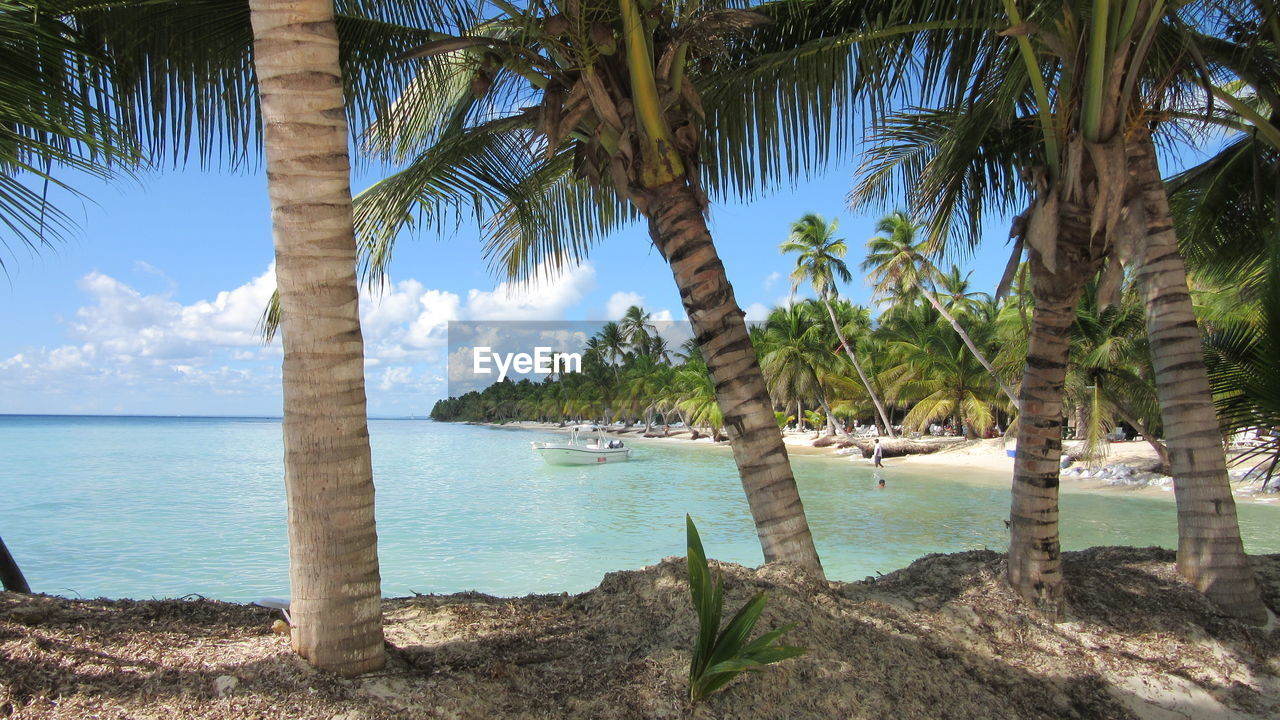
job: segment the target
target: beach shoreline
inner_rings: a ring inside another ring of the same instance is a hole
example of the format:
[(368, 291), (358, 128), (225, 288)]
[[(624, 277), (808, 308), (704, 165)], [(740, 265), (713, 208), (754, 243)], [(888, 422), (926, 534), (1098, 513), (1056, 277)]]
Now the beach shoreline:
[[(917, 470), (935, 470), (960, 474), (956, 479), (988, 485), (1010, 483), (1014, 468), (1014, 459), (1005, 452), (1013, 447), (1015, 441), (998, 438), (973, 441), (950, 437), (946, 438), (923, 438), (923, 442), (945, 442), (948, 447), (929, 453), (898, 456), (885, 461), (889, 468), (900, 465)], [(1120, 493), (1133, 496), (1174, 500), (1173, 484), (1166, 476), (1151, 477), (1149, 482), (1130, 481), (1094, 476), (1100, 469), (1124, 466), (1133, 469), (1151, 467), (1157, 460), (1154, 449), (1145, 441), (1110, 442), (1108, 456), (1098, 464), (1077, 463), (1062, 473), (1060, 491), (1071, 493)], [(791, 456), (870, 464), (870, 459), (858, 457), (856, 449), (842, 451), (835, 445), (814, 448), (812, 442), (821, 436), (811, 431), (799, 432), (784, 432), (784, 442)], [(732, 452), (728, 442), (713, 442), (708, 436), (692, 441), (684, 428), (679, 436), (645, 437), (642, 426), (633, 426), (624, 431), (620, 428), (608, 428), (608, 435), (641, 445), (653, 444), (700, 448), (727, 453)], [(1237, 479), (1232, 468), (1232, 489), (1236, 502), (1280, 506), (1280, 492), (1258, 492), (1258, 483)], [(567, 434), (572, 424), (563, 425), (530, 421), (514, 421), (507, 423), (469, 422), (465, 424), (496, 429), (550, 432)], [(1063, 450), (1070, 452), (1076, 445), (1067, 442)], [(1089, 475), (1075, 474), (1092, 467)]]

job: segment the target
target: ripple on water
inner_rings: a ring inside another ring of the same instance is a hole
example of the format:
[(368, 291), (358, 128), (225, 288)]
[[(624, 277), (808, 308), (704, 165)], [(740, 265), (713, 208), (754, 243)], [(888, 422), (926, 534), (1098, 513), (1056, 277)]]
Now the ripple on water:
[[(377, 492), (379, 548), (384, 593), (478, 591), (503, 595), (586, 590), (612, 569), (639, 567), (684, 552), (684, 513), (694, 515), (710, 555), (751, 566), (763, 561), (745, 499), (728, 451), (635, 442), (636, 460), (602, 467), (550, 467), (532, 455), (528, 442), (556, 436), (546, 433), (436, 424), (424, 421), (373, 421), (371, 425)], [(167, 418), (32, 418), (0, 416), (0, 491), (7, 500), (0, 512), (0, 530), (36, 590), (89, 597), (163, 597), (191, 594), (241, 601), (288, 593), (288, 551), (279, 423), (260, 420)], [(889, 487), (877, 490), (874, 469), (844, 460), (802, 457), (792, 459), (810, 523), (830, 578), (852, 580), (904, 566), (921, 555), (987, 547), (1002, 551), (1007, 541), (1008, 489), (899, 467), (880, 470)], [(1101, 494), (1067, 494), (1062, 498), (1063, 544), (1068, 549), (1108, 544), (1175, 546), (1177, 521), (1171, 501)], [(1239, 506), (1248, 551), (1280, 552), (1276, 506)]]

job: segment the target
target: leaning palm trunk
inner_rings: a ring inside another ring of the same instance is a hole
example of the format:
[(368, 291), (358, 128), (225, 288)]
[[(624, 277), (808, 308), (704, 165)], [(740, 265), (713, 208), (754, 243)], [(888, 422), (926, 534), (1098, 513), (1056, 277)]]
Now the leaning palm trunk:
[(938, 312), (947, 320), (973, 355), (982, 365), (999, 386), (1011, 403), (1015, 411), (1019, 410), (1020, 404), (1016, 394), (1010, 385), (1001, 377), (992, 364), (978, 348), (968, 333), (958, 321), (937, 299), (934, 293), (927, 288), (920, 282), (916, 281), (915, 286)]
[(894, 430), (890, 419), (882, 402), (872, 387), (868, 377), (861, 366), (852, 347), (845, 338), (839, 322), (832, 306), (828, 299), (824, 297), (822, 301), (827, 310), (838, 338), (875, 407), (879, 418), (886, 430), (886, 434), (892, 438), (896, 438), (897, 434)]
[(1179, 539), (1177, 562), (1180, 573), (1225, 611), (1248, 622), (1263, 624), (1268, 619), (1251, 565), (1244, 551), (1204, 361), (1200, 335), (1187, 285), (1185, 265), (1178, 251), (1166, 193), (1158, 168), (1153, 144), (1149, 137), (1129, 145), (1130, 170), (1139, 185), (1146, 222), (1141, 266), (1137, 275), (1144, 300), (1157, 389), (1170, 453), (1178, 513)]
[(31, 590), (19, 566), (9, 552), (1, 537), (0, 539), (0, 588), (7, 591), (29, 594)]
[(1159, 473), (1167, 475), (1172, 475), (1172, 468), (1167, 447), (1153, 436), (1147, 427), (1131, 412), (1122, 403), (1114, 403), (1119, 416), (1140, 434), (1157, 455), (1160, 464)]
[(841, 425), (837, 422), (834, 414), (829, 404), (824, 398), (820, 398), (819, 403), (825, 415), (828, 435), (834, 436), (840, 434), (844, 434)]
[(681, 179), (648, 190), (651, 238), (671, 267), (679, 292), (715, 387), (716, 396), (766, 560), (795, 562), (821, 574), (822, 570), (762, 374), (743, 317), (712, 241), (696, 191)]
[(251, 0), (255, 65), (260, 89), (284, 349), (283, 379), (285, 471), (290, 549), (292, 647), (315, 666), (350, 676), (382, 667), (384, 659), (372, 476), (363, 370), (363, 346), (358, 313), (356, 258), (349, 179), (348, 137), (332, 2), (325, 0)]
[(1063, 203), (1058, 233), (1056, 270), (1049, 270), (1036, 250), (1029, 253), (1035, 302), (1019, 402), (1021, 408), (1012, 492), (1008, 578), (1013, 589), (1048, 617), (1059, 620), (1063, 612), (1062, 564), (1060, 555), (1058, 494), (1062, 439), (1063, 395), (1071, 338), (1071, 328), (1086, 279), (1097, 268), (1098, 260), (1089, 241), (1089, 213), (1083, 208)]

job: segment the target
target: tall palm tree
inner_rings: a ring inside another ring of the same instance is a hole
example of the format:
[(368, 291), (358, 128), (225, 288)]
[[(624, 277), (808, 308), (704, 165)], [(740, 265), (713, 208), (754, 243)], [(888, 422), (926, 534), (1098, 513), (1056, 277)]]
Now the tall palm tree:
[[(257, 150), (263, 124), (258, 111), (258, 90), (275, 95), (264, 115), (274, 124), (269, 157), (281, 290), (287, 289), (285, 383), (286, 483), (290, 497), (291, 569), (295, 648), (315, 665), (350, 674), (382, 664), (380, 605), (367, 431), (364, 415), (362, 350), (356, 317), (352, 250), (351, 217), (343, 91), (355, 100), (345, 110), (366, 120), (386, 108), (385, 99), (405, 73), (386, 69), (386, 59), (432, 35), (404, 20), (423, 17), (422, 4), (366, 2), (344, 6), (344, 48), (338, 48), (332, 4), (311, 2), (290, 16), (294, 3), (205, 0), (198, 2), (60, 2), (10, 3), (0, 9), (0, 45), (7, 73), (0, 83), (0, 123), (13, 134), (0, 145), (0, 219), (27, 242), (55, 236), (63, 218), (40, 197), (11, 191), (15, 167), (54, 185), (57, 165), (105, 176), (113, 163), (198, 159), (237, 166)], [(27, 108), (15, 118), (6, 116), (12, 108)], [(255, 53), (262, 73), (254, 77)], [(306, 133), (311, 143), (294, 141)]]
[(826, 379), (834, 371), (832, 357), (814, 323), (815, 318), (810, 302), (776, 308), (770, 313), (761, 329), (761, 338), (757, 345), (762, 353), (761, 363), (772, 398), (784, 407), (793, 404), (797, 407), (797, 419), (804, 417), (799, 407), (802, 403), (813, 402), (821, 407), (831, 430), (835, 430), (835, 423), (829, 400)]
[(430, 63), (422, 83), (398, 99), (399, 114), (372, 142), (394, 159), (410, 161), (407, 168), (362, 196), (359, 212), (380, 257), (420, 203), (436, 207), (436, 188), (449, 184), (472, 205), (491, 207), (487, 250), (498, 270), (512, 277), (525, 278), (544, 261), (555, 265), (578, 260), (603, 231), (641, 216), (648, 221), (651, 239), (670, 267), (710, 373), (766, 561), (787, 560), (820, 572), (821, 567), (742, 314), (713, 242), (705, 219), (704, 126), (699, 81), (728, 44), (740, 47), (741, 32), (768, 19), (717, 1), (654, 5), (633, 0), (559, 0), (518, 6), (504, 2), (485, 4), (492, 20), (466, 27), (461, 34), (429, 43), (412, 54)]
[(283, 347), (285, 478), (289, 517), (292, 638), (293, 649), (317, 667), (349, 676), (378, 669), (384, 664), (380, 581), (374, 513), (374, 490), (367, 423), (362, 337), (359, 323), (355, 241), (349, 180), (348, 136), (333, 6), (328, 0), (251, 0), (255, 66), (260, 92), (274, 237)]
[(619, 323), (621, 329), (627, 341), (636, 355), (650, 355), (650, 346), (652, 338), (656, 336), (657, 330), (651, 319), (651, 314), (644, 311), (640, 306), (632, 306), (628, 307)]
[(1162, 474), (1172, 474), (1168, 449), (1152, 432), (1155, 428), (1148, 419), (1153, 418), (1159, 423), (1159, 407), (1152, 378), (1151, 359), (1142, 308), (1137, 302), (1136, 294), (1128, 287), (1118, 303), (1104, 307), (1097, 302), (1095, 281), (1086, 287), (1073, 328), (1071, 364), (1068, 375), (1067, 394), (1073, 404), (1087, 409), (1083, 416), (1091, 422), (1084, 437), (1087, 455), (1094, 447), (1105, 450), (1107, 429), (1120, 419), (1129, 424), (1150, 444), (1160, 461)]
[[(983, 437), (996, 421), (995, 399), (999, 397), (997, 388), (990, 375), (964, 347), (958, 334), (941, 325), (940, 313), (927, 306), (915, 306), (907, 311), (894, 314), (891, 322), (883, 323), (877, 332), (888, 351), (884, 376), (892, 398), (912, 407), (903, 420), (903, 426), (920, 430), (939, 420), (958, 418), (966, 436), (971, 439)], [(991, 323), (975, 329), (988, 334), (994, 327)]]
[[(1215, 24), (1201, 18), (1227, 6), (1213, 3), (1167, 4), (1142, 0), (1080, 0), (1030, 6), (1025, 18), (1012, 0), (1002, 2), (1007, 26), (977, 41), (978, 51), (962, 59), (954, 54), (945, 64), (944, 81), (955, 93), (946, 108), (902, 113), (883, 122), (864, 176), (871, 181), (856, 196), (866, 199), (882, 197), (896, 177), (909, 186), (933, 233), (941, 238), (954, 226), (972, 241), (980, 232), (983, 209), (1008, 210), (1018, 198), (1030, 198), (1030, 207), (1015, 221), (1013, 262), (1028, 252), (1035, 305), (1027, 361), (1020, 396), (1022, 412), (1012, 508), (1009, 580), (1018, 592), (1051, 615), (1060, 615), (1062, 606), (1061, 562), (1057, 537), (1057, 495), (1063, 386), (1070, 347), (1069, 330), (1084, 283), (1106, 265), (1099, 292), (1108, 299), (1118, 290), (1125, 266), (1135, 259), (1154, 258), (1164, 274), (1151, 287), (1148, 316), (1165, 313), (1158, 305), (1190, 307), (1172, 295), (1180, 265), (1165, 250), (1149, 255), (1167, 239), (1147, 237), (1162, 227), (1157, 194), (1148, 131), (1179, 115), (1165, 109), (1193, 105), (1205, 80), (1216, 97), (1229, 101), (1212, 79), (1199, 77), (1203, 52), (1183, 52), (1197, 38), (1187, 29)], [(1226, 478), (1208, 463), (1199, 463), (1181, 483), (1180, 508), (1192, 513), (1180, 525), (1180, 570), (1226, 611), (1259, 622), (1265, 613), (1242, 551)], [(1177, 311), (1173, 328), (1153, 329), (1153, 351), (1186, 360), (1193, 354), (1176, 346), (1195, 337), (1185, 329), (1191, 316)], [(1187, 444), (1189, 457), (1213, 452), (1199, 440), (1213, 434), (1208, 415), (1185, 414), (1176, 443)], [(1186, 390), (1207, 399), (1207, 385), (1192, 383)], [(1156, 372), (1165, 376), (1177, 365), (1156, 361)], [(1215, 515), (1210, 523), (1192, 520), (1208, 510)], [(993, 18), (1001, 15), (994, 2), (984, 5)], [(1162, 402), (1166, 412), (1180, 413), (1173, 403)], [(1153, 300), (1169, 291), (1169, 302)]]
[(782, 253), (798, 253), (795, 267), (790, 275), (793, 294), (802, 282), (808, 281), (828, 313), (841, 345), (855, 369), (875, 407), (881, 423), (890, 437), (897, 437), (882, 400), (873, 388), (852, 346), (845, 337), (830, 301), (838, 295), (836, 281), (850, 282), (852, 277), (843, 259), (847, 252), (845, 240), (833, 237), (838, 226), (835, 220), (829, 224), (819, 215), (809, 213), (792, 224), (790, 237), (779, 246)]
[(867, 242), (868, 254), (861, 267), (872, 275), (876, 296), (882, 296), (898, 287), (909, 286), (919, 291), (953, 328), (968, 349), (992, 377), (1016, 410), (1018, 403), (1016, 394), (976, 345), (969, 334), (950, 311), (942, 305), (931, 287), (933, 279), (940, 274), (923, 252), (927, 241), (916, 239), (918, 224), (903, 212), (897, 211), (881, 219), (875, 230), (881, 234), (872, 238)]

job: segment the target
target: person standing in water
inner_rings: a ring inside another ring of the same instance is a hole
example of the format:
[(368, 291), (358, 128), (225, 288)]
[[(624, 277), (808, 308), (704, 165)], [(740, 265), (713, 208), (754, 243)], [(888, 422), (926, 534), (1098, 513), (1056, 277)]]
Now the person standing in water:
[(883, 467), (882, 462), (883, 450), (879, 438), (877, 438), (874, 445), (872, 455), (873, 462), (875, 467)]

